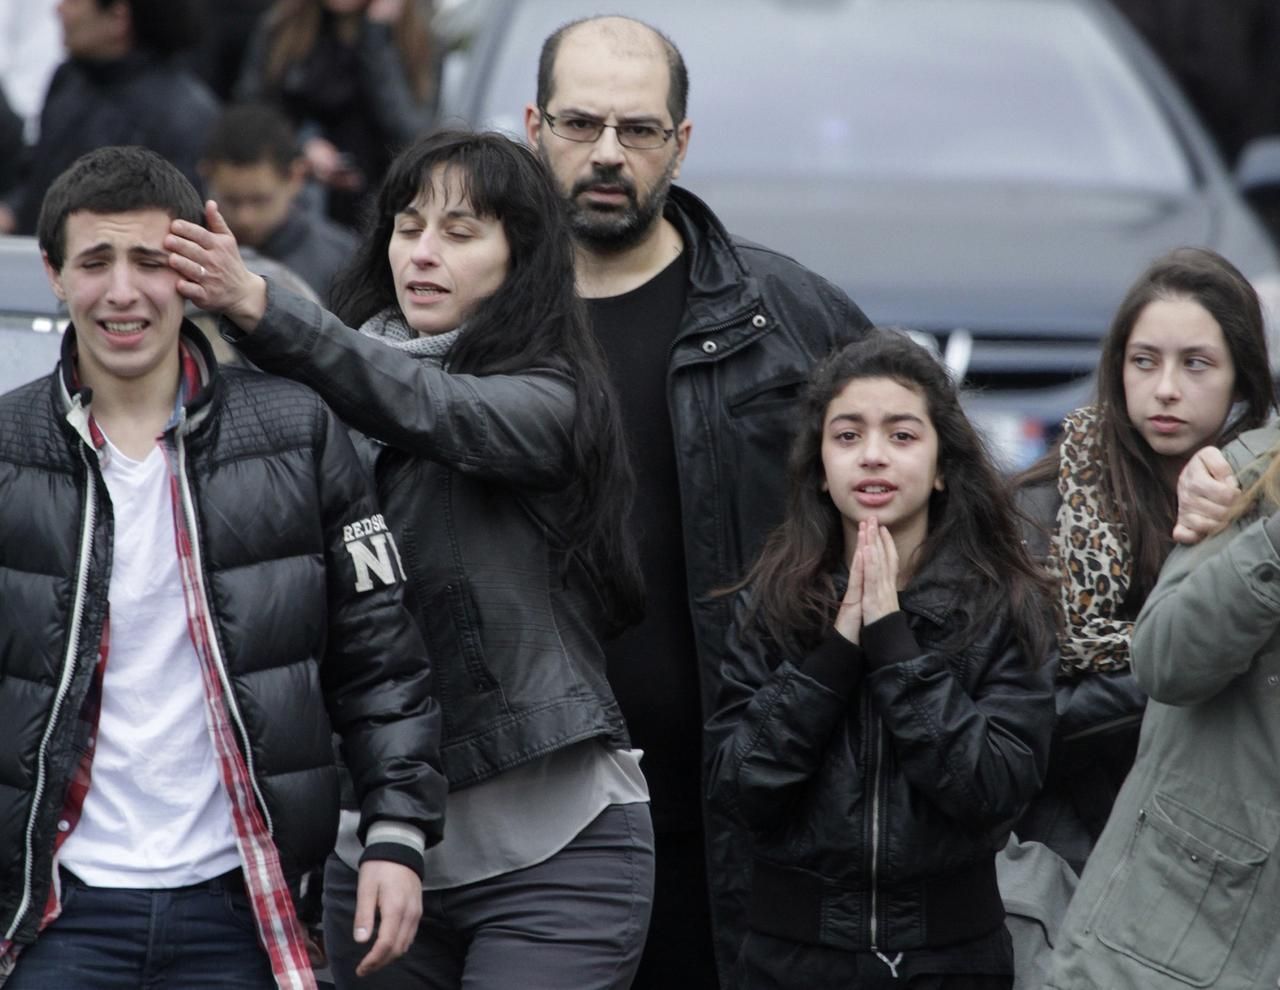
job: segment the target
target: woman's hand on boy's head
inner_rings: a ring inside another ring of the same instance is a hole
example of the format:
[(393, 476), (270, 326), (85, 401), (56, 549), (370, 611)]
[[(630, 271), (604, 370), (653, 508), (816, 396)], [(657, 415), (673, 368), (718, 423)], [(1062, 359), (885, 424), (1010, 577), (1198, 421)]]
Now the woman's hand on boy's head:
[(225, 315), (246, 333), (255, 329), (266, 309), (266, 284), (264, 279), (248, 270), (241, 257), (236, 240), (213, 199), (205, 203), (207, 228), (179, 219), (173, 220), (164, 244), (170, 252), (169, 264), (181, 277), (177, 285), (180, 294), (206, 311)]
[(839, 607), (834, 625), (837, 632), (843, 637), (855, 645), (859, 643), (862, 623), (863, 574), (864, 570), (862, 549), (859, 544), (851, 560), (847, 589)]
[(1216, 447), (1209, 446), (1197, 451), (1184, 466), (1177, 483), (1178, 513), (1172, 536), (1177, 543), (1194, 544), (1215, 533), (1225, 525), (1230, 511), (1240, 490), (1238, 481), (1229, 463)]
[(863, 552), (864, 565), (863, 575), (862, 619), (864, 624), (870, 624), (898, 610), (897, 585), (899, 563), (896, 545), (888, 529), (881, 527), (874, 517), (861, 523), (859, 527), (859, 547)]

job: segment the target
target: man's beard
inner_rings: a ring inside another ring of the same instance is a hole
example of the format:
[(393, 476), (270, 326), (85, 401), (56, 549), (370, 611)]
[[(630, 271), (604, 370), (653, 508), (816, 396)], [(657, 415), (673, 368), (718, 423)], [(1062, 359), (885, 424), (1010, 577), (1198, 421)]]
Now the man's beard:
[[(644, 239), (661, 216), (678, 161), (674, 154), (654, 187), (643, 201), (639, 199), (634, 184), (622, 176), (620, 166), (604, 168), (595, 167), (591, 176), (575, 183), (565, 197), (571, 231), (576, 239), (585, 246), (601, 253), (620, 253), (633, 247)], [(584, 193), (603, 185), (625, 194), (626, 203), (620, 207), (606, 208), (584, 205), (578, 198)], [(539, 150), (545, 165), (551, 170), (551, 165), (540, 146)]]

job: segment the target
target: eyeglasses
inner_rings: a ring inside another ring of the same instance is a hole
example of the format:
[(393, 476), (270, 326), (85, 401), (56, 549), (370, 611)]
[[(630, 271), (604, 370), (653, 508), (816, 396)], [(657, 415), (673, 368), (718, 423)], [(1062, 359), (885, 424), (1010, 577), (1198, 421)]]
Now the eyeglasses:
[(573, 115), (554, 116), (542, 108), (542, 115), (555, 135), (570, 141), (580, 143), (593, 143), (599, 139), (605, 128), (614, 129), (619, 143), (624, 147), (639, 150), (652, 150), (664, 146), (675, 132), (675, 128), (665, 129), (651, 123), (627, 123), (611, 125), (592, 118)]

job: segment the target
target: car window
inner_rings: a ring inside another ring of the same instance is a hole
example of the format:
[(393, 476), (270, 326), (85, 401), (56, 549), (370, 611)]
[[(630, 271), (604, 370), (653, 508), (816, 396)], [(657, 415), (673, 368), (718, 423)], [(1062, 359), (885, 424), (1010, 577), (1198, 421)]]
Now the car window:
[(36, 318), (0, 313), (0, 395), (36, 378), (51, 373), (59, 358), (62, 336), (59, 324), (50, 318)]
[[(784, 3), (768, 0), (694, 4), (685, 0), (647, 0), (633, 12), (676, 38), (689, 66), (696, 151), (685, 164), (684, 179), (692, 184), (699, 175), (973, 179), (1184, 191), (1194, 182), (1191, 167), (1151, 93), (1101, 19), (1083, 5), (1042, 0), (853, 0), (818, 3)], [(555, 26), (593, 11), (581, 0), (543, 0), (517, 4), (481, 107), (485, 124), (520, 133), (522, 108), (532, 97), (538, 45)]]

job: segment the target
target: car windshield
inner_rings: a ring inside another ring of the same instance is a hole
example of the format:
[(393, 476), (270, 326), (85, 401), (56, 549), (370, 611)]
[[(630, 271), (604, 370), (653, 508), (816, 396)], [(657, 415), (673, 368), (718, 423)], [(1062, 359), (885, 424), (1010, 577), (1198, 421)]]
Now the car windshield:
[[(1158, 104), (1094, 12), (1083, 5), (1042, 0), (860, 0), (780, 3), (775, 0), (743, 0), (731, 7), (678, 0), (649, 0), (638, 15), (666, 31), (681, 44), (692, 79), (690, 112), (697, 149), (682, 173), (691, 184), (701, 175), (1009, 181), (1182, 192), (1194, 183), (1191, 169)], [(559, 24), (583, 13), (580, 2), (518, 3), (481, 114), (489, 124), (514, 132), (521, 131), (520, 108), (530, 99), (537, 44)]]

